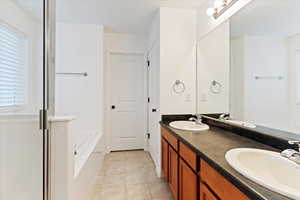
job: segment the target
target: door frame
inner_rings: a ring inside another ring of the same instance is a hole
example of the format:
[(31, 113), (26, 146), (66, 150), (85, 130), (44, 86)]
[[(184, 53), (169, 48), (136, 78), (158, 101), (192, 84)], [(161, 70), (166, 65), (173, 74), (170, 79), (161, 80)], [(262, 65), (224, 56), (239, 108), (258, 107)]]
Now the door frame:
[[(150, 146), (149, 141), (151, 140), (147, 140), (147, 149), (149, 152), (155, 165), (156, 169), (156, 173), (158, 177), (161, 177), (161, 152), (161, 142), (160, 131), (154, 132), (155, 133), (150, 133), (150, 124), (150, 120), (149, 115), (151, 112), (150, 104), (147, 101), (147, 131), (152, 139), (152, 141), (158, 146), (157, 155), (152, 155), (150, 151)], [(156, 46), (157, 44), (159, 48), (160, 42), (159, 44), (159, 39), (155, 38), (150, 44), (148, 49), (147, 50), (146, 57), (150, 62), (150, 66), (147, 70), (147, 97), (149, 97), (151, 102), (151, 99), (156, 98), (157, 103), (156, 101), (157, 117), (157, 121), (155, 122), (159, 123), (160, 119), (160, 115), (159, 98), (159, 89), (158, 87), (154, 88), (155, 92), (155, 96), (150, 97), (150, 74), (149, 68), (150, 70), (151, 66), (150, 54)], [(155, 76), (158, 76), (158, 82), (159, 80), (159, 66), (156, 66), (158, 71), (157, 70)], [(153, 138), (156, 136), (158, 138)], [(156, 58), (159, 59), (159, 58), (160, 57)]]
[[(146, 55), (146, 59), (147, 65), (149, 61), (150, 66), (148, 66), (147, 67), (146, 72), (146, 79), (147, 83), (146, 85), (147, 95), (146, 116), (147, 114), (146, 121), (147, 119), (146, 124), (147, 129), (146, 131), (148, 135), (149, 133), (151, 138), (150, 127), (150, 117), (149, 119), (150, 111), (150, 102), (148, 102), (148, 99), (149, 97), (151, 102), (150, 91), (150, 71), (149, 71), (151, 66), (150, 54), (153, 49), (157, 44), (157, 40), (154, 40), (151, 44), (149, 49), (147, 50)], [(149, 147), (150, 144), (149, 143), (150, 140), (147, 137), (146, 146), (148, 152), (150, 148)]]
[(106, 48), (105, 52), (104, 77), (104, 94), (105, 98), (104, 103), (105, 110), (104, 117), (104, 127), (106, 135), (105, 140), (107, 145), (106, 146), (106, 151), (107, 153), (111, 152), (112, 148), (111, 149), (112, 143), (112, 133), (111, 129), (112, 125), (112, 112), (111, 108), (112, 102), (112, 95), (111, 91), (112, 87), (111, 74), (111, 55), (118, 54), (143, 56), (144, 58), (143, 75), (144, 73), (144, 100), (143, 102), (144, 106), (143, 113), (145, 121), (143, 122), (144, 141), (142, 146), (144, 151), (147, 151), (147, 108), (148, 104), (147, 100), (148, 96), (147, 89), (148, 88), (147, 81), (147, 58), (145, 54), (145, 53), (140, 52), (126, 51), (119, 51), (107, 50)]
[(42, 162), (43, 168), (43, 200), (51, 200), (51, 150), (51, 134), (49, 129), (49, 125), (48, 116), (54, 116), (54, 109), (55, 101), (54, 103), (55, 95), (55, 50), (56, 18), (56, 0), (43, 0), (43, 88), (43, 105), (40, 111), (40, 117), (39, 121), (41, 132), (43, 135), (43, 158)]

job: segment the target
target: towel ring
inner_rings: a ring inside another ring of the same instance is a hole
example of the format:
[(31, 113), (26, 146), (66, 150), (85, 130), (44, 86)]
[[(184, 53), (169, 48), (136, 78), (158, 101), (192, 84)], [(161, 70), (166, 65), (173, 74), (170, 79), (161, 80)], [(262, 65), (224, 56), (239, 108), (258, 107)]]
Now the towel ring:
[(213, 80), (210, 85), (210, 91), (214, 94), (220, 94), (222, 89), (222, 84), (219, 82), (215, 80)]
[(173, 91), (177, 94), (181, 94), (185, 92), (186, 88), (184, 82), (180, 80), (176, 80), (172, 87)]

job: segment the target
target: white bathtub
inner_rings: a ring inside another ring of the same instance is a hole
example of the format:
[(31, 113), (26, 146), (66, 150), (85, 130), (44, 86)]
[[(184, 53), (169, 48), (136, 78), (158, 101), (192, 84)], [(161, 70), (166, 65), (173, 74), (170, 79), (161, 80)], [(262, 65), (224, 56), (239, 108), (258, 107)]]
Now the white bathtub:
[(85, 136), (80, 140), (74, 140), (74, 133), (75, 131), (72, 124), (73, 120), (64, 120), (60, 117), (60, 121), (53, 119), (51, 123), (51, 134), (53, 135), (52, 142), (52, 160), (53, 164), (52, 169), (52, 196), (54, 200), (87, 200), (91, 199), (93, 188), (105, 154), (104, 143), (104, 137), (96, 131), (90, 131), (90, 133), (81, 133)]
[(43, 152), (42, 139), (42, 135), (39, 129), (38, 118), (36, 115), (20, 115), (12, 114), (10, 115), (0, 115), (0, 200), (40, 200), (42, 196), (42, 158)]
[(76, 152), (75, 156), (74, 165), (74, 178), (76, 179), (85, 165), (88, 161), (93, 152), (96, 150), (96, 146), (98, 145), (102, 135), (95, 131), (92, 132), (88, 134), (81, 134), (86, 137), (76, 143), (74, 146), (74, 152)]
[(86, 143), (78, 148), (78, 153), (75, 159), (75, 163), (73, 189), (73, 195), (72, 200), (87, 200), (91, 199), (91, 197), (98, 174), (103, 163), (104, 155), (105, 154), (104, 147), (104, 140), (101, 134), (91, 134), (89, 138), (87, 138)]

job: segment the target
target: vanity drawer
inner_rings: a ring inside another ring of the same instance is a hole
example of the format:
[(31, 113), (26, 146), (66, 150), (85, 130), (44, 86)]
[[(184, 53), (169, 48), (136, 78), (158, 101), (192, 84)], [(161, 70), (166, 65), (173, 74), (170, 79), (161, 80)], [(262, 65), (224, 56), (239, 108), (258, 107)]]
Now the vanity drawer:
[(202, 183), (200, 183), (200, 200), (218, 200), (218, 198)]
[(164, 139), (177, 151), (178, 151), (178, 142), (177, 138), (170, 133), (169, 132), (169, 131), (164, 128), (161, 128), (161, 134)]
[(250, 198), (249, 198), (237, 188), (228, 181), (208, 164), (205, 161), (201, 160), (201, 181), (207, 184), (220, 199), (225, 200), (230, 200), (234, 199), (243, 200), (250, 200)]
[(185, 160), (194, 171), (197, 171), (197, 156), (191, 149), (181, 142), (180, 141), (179, 148), (179, 153), (181, 157)]

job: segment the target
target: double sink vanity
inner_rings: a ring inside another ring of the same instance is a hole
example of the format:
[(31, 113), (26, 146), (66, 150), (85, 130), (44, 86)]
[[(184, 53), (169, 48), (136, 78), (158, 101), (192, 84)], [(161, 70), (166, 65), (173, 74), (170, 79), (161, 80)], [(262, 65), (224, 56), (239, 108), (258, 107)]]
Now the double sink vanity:
[[(175, 92), (169, 94), (170, 100), (174, 100), (168, 105), (164, 95), (160, 96), (161, 101), (160, 114), (183, 112), (210, 113), (219, 112), (223, 114), (206, 114), (201, 118), (190, 115), (163, 115), (161, 119), (163, 175), (168, 181), (174, 197), (179, 200), (242, 200), (246, 199), (257, 200), (300, 200), (300, 154), (299, 150), (300, 138), (300, 75), (299, 71), (300, 61), (300, 0), (281, 1), (261, 0), (244, 1), (240, 0), (211, 0), (216, 4), (207, 10), (218, 12), (219, 2), (222, 8), (226, 8), (226, 2), (230, 4), (239, 2), (248, 3), (235, 13), (228, 13), (227, 17), (221, 18), (216, 14), (208, 23), (212, 29), (199, 38), (196, 47), (196, 67), (195, 74), (190, 73), (196, 80), (196, 85), (191, 84), (190, 89), (196, 88), (195, 99), (190, 104), (182, 97), (190, 95), (188, 91), (179, 94)], [(177, 78), (182, 71), (178, 70), (171, 75)], [(200, 33), (204, 24), (200, 23)], [(163, 87), (162, 94), (167, 87)]]
[(188, 120), (192, 116), (163, 116), (161, 124), (162, 166), (162, 175), (168, 182), (173, 195), (176, 200), (248, 200), (252, 199), (271, 200), (281, 200), (300, 199), (300, 165), (284, 156), (279, 153), (286, 149), (295, 149), (291, 152), (298, 150), (298, 146), (288, 144), (289, 136), (283, 137), (273, 134), (269, 135), (259, 131), (261, 127), (245, 127), (241, 124), (227, 123), (209, 116), (203, 116), (203, 124), (196, 123)]

